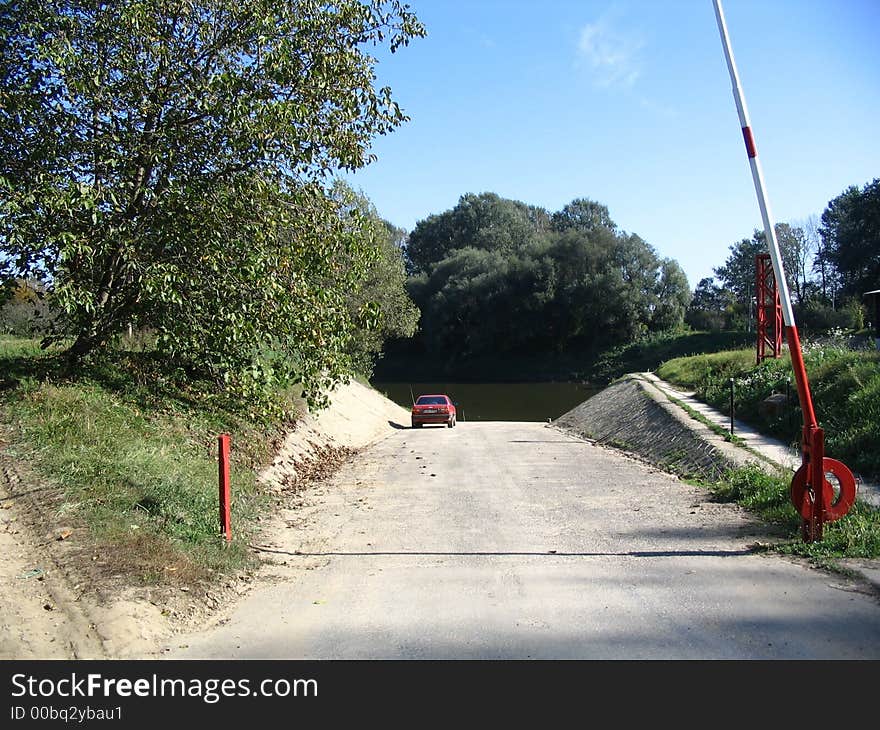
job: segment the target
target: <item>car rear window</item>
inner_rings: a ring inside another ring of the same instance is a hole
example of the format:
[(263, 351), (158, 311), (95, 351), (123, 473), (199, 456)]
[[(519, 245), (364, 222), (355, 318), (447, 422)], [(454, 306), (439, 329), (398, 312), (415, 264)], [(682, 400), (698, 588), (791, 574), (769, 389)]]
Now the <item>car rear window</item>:
[(445, 398), (441, 396), (420, 396), (417, 400), (417, 405), (445, 405), (447, 402)]

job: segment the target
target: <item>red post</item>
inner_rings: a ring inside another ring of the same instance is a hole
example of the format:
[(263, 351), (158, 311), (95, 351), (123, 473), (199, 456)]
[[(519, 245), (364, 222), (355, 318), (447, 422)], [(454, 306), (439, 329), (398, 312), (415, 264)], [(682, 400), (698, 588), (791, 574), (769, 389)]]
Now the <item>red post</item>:
[(221, 434), (218, 439), (219, 483), (219, 503), (220, 529), (221, 535), (225, 535), (227, 542), (231, 540), (230, 509), (230, 485), (229, 470), (230, 438), (229, 434)]

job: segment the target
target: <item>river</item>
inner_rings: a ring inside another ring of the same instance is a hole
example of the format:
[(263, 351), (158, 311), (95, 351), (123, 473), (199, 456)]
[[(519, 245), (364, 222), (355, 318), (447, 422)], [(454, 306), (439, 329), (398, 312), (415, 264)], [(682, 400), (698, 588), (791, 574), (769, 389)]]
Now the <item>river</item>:
[(549, 419), (556, 419), (601, 390), (598, 386), (575, 382), (509, 383), (372, 382), (371, 386), (408, 410), (414, 399), (423, 394), (447, 394), (457, 404), (458, 421), (532, 421), (545, 422)]

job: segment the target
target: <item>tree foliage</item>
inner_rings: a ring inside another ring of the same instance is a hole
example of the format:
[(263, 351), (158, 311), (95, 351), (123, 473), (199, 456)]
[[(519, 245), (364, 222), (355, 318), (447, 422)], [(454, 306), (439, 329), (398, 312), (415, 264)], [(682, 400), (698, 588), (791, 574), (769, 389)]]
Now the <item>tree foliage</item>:
[(549, 218), (544, 210), (521, 202), (502, 198), (494, 193), (468, 194), (461, 196), (454, 208), (418, 222), (408, 238), (406, 251), (411, 274), (427, 273), (431, 267), (458, 249), (472, 248), (509, 254), (523, 247), (537, 234), (549, 228)]
[(823, 258), (834, 270), (840, 280), (840, 296), (861, 298), (864, 292), (880, 289), (880, 177), (860, 188), (851, 186), (829, 202), (821, 217), (820, 233), (823, 244)]
[(352, 233), (321, 181), (334, 169), (357, 169), (371, 161), (370, 141), (406, 121), (389, 88), (373, 88), (375, 59), (368, 52), (370, 45), (386, 44), (394, 51), (425, 31), (408, 7), (398, 2), (343, 0), (328, 5), (296, 0), (11, 0), (0, 8), (0, 239), (4, 275), (37, 277), (48, 283), (74, 337), (69, 353), (74, 363), (104, 345), (131, 322), (157, 330), (160, 348), (168, 359), (227, 380), (265, 377), (265, 362), (278, 360), (314, 394), (345, 371), (345, 355), (354, 326), (344, 296), (366, 270), (369, 246)]
[(333, 196), (339, 203), (353, 235), (359, 240), (367, 242), (372, 252), (363, 274), (345, 296), (349, 316), (356, 326), (347, 348), (356, 372), (366, 378), (371, 375), (376, 361), (381, 355), (385, 341), (389, 339), (409, 338), (415, 333), (420, 313), (406, 291), (406, 274), (403, 250), (406, 232), (380, 217), (374, 206), (362, 192), (356, 192), (345, 182), (337, 179), (333, 188)]
[(685, 320), (688, 325), (697, 330), (720, 331), (731, 327), (735, 301), (733, 293), (729, 290), (716, 284), (713, 277), (706, 277), (699, 281), (694, 291), (692, 299), (687, 309)]
[[(725, 287), (733, 293), (739, 303), (747, 307), (750, 301), (755, 297), (756, 285), (756, 255), (770, 253), (764, 231), (755, 229), (751, 239), (743, 239), (729, 247), (730, 253), (724, 264), (714, 269), (714, 273)], [(804, 267), (800, 264), (801, 250), (805, 243), (802, 229), (793, 228), (787, 223), (776, 223), (775, 232), (782, 259), (782, 263), (789, 290), (796, 296), (805, 289), (802, 278), (805, 273)]]
[(486, 193), (462, 196), (455, 208), (419, 222), (408, 240), (407, 253), (411, 260), (410, 292), (422, 312), (420, 342), (431, 355), (451, 362), (475, 357), (548, 351), (582, 350), (628, 342), (648, 332), (681, 327), (690, 294), (686, 278), (676, 262), (660, 259), (649, 245), (637, 235), (618, 230), (604, 206), (581, 197), (553, 215), (534, 206)]

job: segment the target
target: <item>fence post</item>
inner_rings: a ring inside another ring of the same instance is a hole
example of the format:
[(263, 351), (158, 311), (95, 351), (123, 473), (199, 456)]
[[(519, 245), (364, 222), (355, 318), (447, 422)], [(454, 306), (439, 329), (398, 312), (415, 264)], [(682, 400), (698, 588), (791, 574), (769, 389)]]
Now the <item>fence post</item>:
[(231, 541), (230, 508), (230, 482), (229, 475), (230, 437), (227, 433), (218, 436), (219, 488), (219, 507), (220, 529), (221, 535), (225, 536), (227, 542)]

